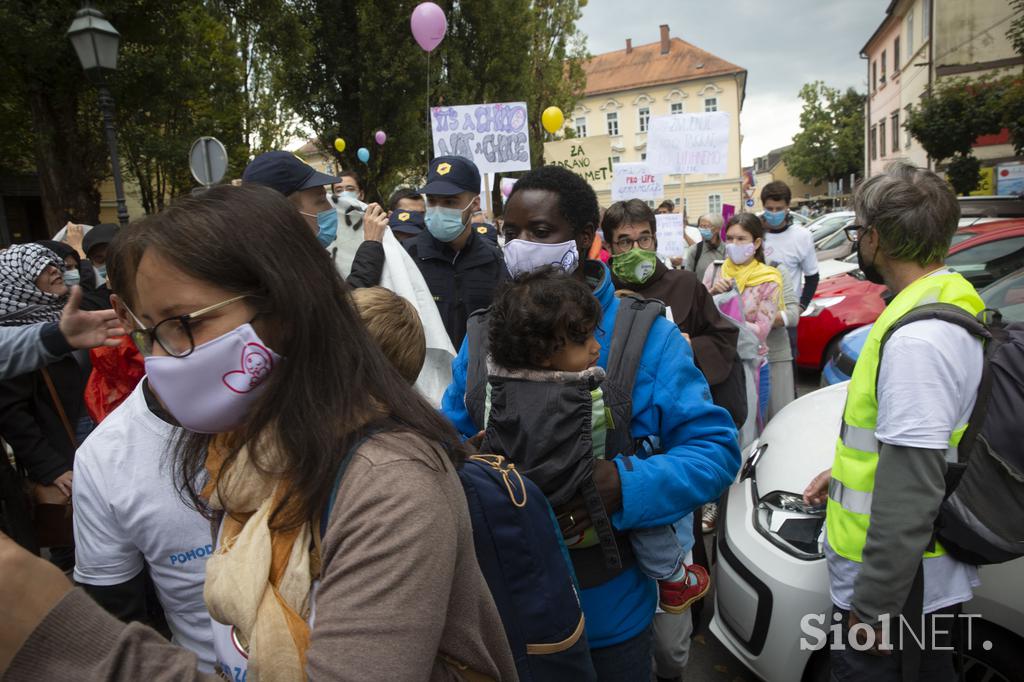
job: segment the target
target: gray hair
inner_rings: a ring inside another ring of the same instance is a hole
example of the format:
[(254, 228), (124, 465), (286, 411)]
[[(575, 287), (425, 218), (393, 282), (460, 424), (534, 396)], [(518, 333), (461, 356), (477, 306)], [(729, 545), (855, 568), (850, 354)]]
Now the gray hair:
[(705, 213), (698, 218), (698, 225), (701, 220), (706, 220), (711, 224), (713, 228), (720, 231), (723, 226), (724, 222), (722, 215), (714, 213)]
[(857, 187), (853, 201), (858, 223), (865, 228), (874, 228), (880, 236), (880, 247), (887, 256), (895, 260), (912, 261), (922, 266), (942, 261), (946, 256), (960, 216), (960, 208), (955, 195), (944, 179), (935, 173), (903, 162), (896, 162), (887, 167), (884, 173), (869, 178)]

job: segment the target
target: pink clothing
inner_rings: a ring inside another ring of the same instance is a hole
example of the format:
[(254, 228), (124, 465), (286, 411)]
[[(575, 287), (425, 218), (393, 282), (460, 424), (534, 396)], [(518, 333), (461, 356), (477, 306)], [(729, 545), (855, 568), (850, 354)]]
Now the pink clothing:
[[(759, 342), (759, 352), (762, 356), (766, 356), (768, 351), (767, 338), (773, 327), (778, 310), (778, 302), (780, 295), (778, 285), (773, 282), (765, 282), (745, 289), (739, 294), (744, 317), (742, 321), (756, 336)], [(721, 268), (712, 266), (708, 268), (705, 274), (704, 283), (709, 290), (722, 279)]]

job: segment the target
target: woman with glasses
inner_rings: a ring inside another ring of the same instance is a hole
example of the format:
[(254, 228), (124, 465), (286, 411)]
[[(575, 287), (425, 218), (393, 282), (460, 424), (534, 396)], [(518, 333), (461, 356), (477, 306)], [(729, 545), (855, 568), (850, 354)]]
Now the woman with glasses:
[[(217, 668), (233, 679), (243, 679), (250, 670), (259, 680), (335, 679), (446, 680), (475, 673), (482, 679), (515, 679), (515, 668), (498, 613), (476, 562), (468, 510), (455, 469), (463, 454), (457, 437), (445, 420), (407, 384), (368, 337), (333, 265), (304, 222), (283, 197), (266, 188), (220, 186), (136, 223), (120, 241), (130, 285), (123, 302), (156, 396), (183, 429), (172, 449), (176, 483), (188, 499), (212, 519), (217, 549), (206, 565), (205, 600), (211, 616)], [(0, 670), (7, 668), (7, 679), (50, 679), (71, 670), (88, 679), (201, 679), (194, 654), (162, 643), (154, 631), (117, 622), (64, 580), (0, 538), (0, 600), (13, 616), (0, 623)]]

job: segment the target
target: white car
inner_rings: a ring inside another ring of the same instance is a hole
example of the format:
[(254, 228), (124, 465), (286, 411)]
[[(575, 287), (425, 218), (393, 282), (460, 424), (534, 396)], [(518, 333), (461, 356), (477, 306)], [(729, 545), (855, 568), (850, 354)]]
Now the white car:
[[(823, 555), (824, 511), (806, 510), (800, 494), (813, 477), (832, 464), (848, 383), (841, 383), (810, 393), (787, 406), (766, 427), (761, 437), (748, 447), (739, 481), (729, 489), (720, 512), (714, 564), (715, 610), (709, 629), (753, 673), (770, 682), (829, 680), (827, 644), (817, 649), (817, 631), (825, 631), (832, 623), (824, 619), (831, 611), (827, 565)], [(979, 569), (981, 584), (962, 613), (980, 615), (970, 620), (972, 649), (965, 653), (965, 680), (1024, 681), (1024, 558)]]
[(810, 231), (816, 242), (830, 235), (843, 227), (856, 217), (854, 211), (836, 211), (822, 215), (804, 226)]

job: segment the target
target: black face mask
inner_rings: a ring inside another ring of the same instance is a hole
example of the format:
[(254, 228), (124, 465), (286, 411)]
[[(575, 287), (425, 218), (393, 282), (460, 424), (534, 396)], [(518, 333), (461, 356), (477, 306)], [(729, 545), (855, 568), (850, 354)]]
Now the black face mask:
[[(884, 284), (884, 279), (881, 274), (877, 269), (874, 263), (869, 264), (865, 263), (864, 257), (862, 249), (863, 239), (857, 240), (857, 254), (858, 266), (863, 273), (867, 281), (877, 284)], [(876, 258), (878, 249), (876, 247)]]

